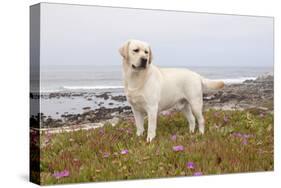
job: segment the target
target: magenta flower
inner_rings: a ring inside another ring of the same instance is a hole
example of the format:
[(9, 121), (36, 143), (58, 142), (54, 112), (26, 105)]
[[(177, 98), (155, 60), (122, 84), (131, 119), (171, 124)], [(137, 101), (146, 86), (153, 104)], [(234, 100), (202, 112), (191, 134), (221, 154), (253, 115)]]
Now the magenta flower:
[(177, 151), (175, 152), (179, 151), (183, 151), (184, 150), (184, 146), (180, 145), (176, 146), (173, 146), (173, 151)]
[(194, 163), (192, 162), (188, 162), (186, 165), (186, 167), (190, 169), (194, 169), (195, 167)]
[(218, 112), (214, 112), (213, 114), (215, 117), (219, 117), (219, 113)]
[(254, 135), (248, 134), (243, 134), (243, 138), (247, 138), (245, 139), (252, 137)]
[(242, 143), (243, 145), (247, 145), (248, 143), (247, 139), (244, 138)]
[(102, 127), (100, 130), (99, 128), (99, 133), (100, 135), (104, 135), (105, 133), (105, 131)]
[(261, 119), (262, 118), (266, 115), (262, 112), (260, 114)]
[(127, 118), (127, 121), (130, 123), (134, 123), (135, 119), (134, 121), (134, 117), (131, 117)]
[(171, 136), (171, 140), (175, 141), (177, 137), (175, 134)]
[(171, 112), (170, 111), (164, 111), (161, 113), (163, 116), (167, 116), (171, 115)]
[(108, 158), (110, 155), (110, 153), (106, 152), (104, 153), (103, 154), (103, 158)]
[(46, 137), (50, 139), (52, 136), (52, 134), (48, 131), (46, 135)]
[(132, 134), (132, 129), (131, 128), (127, 128), (126, 131), (126, 132), (130, 134), (131, 132)]
[(247, 138), (253, 137), (253, 135), (251, 134), (243, 134), (238, 132), (236, 133), (232, 133), (232, 135), (236, 137), (248, 139)]
[(248, 143), (248, 138), (255, 136), (252, 134), (248, 134), (236, 133), (232, 133), (232, 135), (241, 139), (243, 145), (247, 145)]
[(57, 179), (59, 179), (64, 177), (68, 177), (69, 175), (70, 174), (68, 170), (65, 170), (60, 172), (56, 172), (52, 175)]
[(227, 123), (228, 121), (228, 119), (225, 115), (223, 121), (224, 119), (224, 123)]
[(122, 150), (120, 153), (123, 155), (128, 154), (128, 150), (126, 149)]
[(232, 133), (233, 136), (238, 137), (242, 137), (242, 134), (238, 132), (234, 132), (236, 133)]
[(196, 172), (192, 175), (196, 176), (200, 176), (204, 174), (201, 172)]

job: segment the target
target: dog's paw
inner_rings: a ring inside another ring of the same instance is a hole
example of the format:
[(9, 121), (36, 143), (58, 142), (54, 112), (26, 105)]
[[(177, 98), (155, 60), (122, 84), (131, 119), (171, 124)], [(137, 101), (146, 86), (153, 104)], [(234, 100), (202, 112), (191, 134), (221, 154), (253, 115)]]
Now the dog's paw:
[(204, 133), (204, 128), (200, 128), (202, 129), (199, 128), (199, 132), (203, 135)]
[(147, 142), (151, 142), (155, 137), (157, 135), (153, 134), (148, 134), (147, 138)]
[(192, 134), (196, 131), (193, 129), (191, 129), (188, 131)]
[(136, 134), (138, 135), (136, 136), (142, 136), (144, 131), (145, 130), (137, 130)]
[(151, 141), (155, 138), (153, 137), (147, 137), (147, 141), (146, 139), (147, 143), (153, 142)]

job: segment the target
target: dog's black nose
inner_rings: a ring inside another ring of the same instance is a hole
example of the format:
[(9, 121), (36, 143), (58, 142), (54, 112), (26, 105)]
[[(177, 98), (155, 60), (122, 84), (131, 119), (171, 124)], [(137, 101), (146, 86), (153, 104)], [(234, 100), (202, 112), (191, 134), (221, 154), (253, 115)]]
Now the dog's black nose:
[(141, 58), (141, 67), (144, 67), (145, 68), (147, 63), (147, 59), (145, 58)]

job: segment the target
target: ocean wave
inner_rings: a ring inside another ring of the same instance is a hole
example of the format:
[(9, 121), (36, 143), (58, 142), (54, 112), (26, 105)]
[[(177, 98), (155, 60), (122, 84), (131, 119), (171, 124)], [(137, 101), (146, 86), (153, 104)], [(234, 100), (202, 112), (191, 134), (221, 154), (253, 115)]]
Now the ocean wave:
[(112, 86), (104, 85), (100, 85), (98, 86), (63, 86), (62, 89), (67, 90), (99, 90), (114, 89), (122, 89), (125, 87), (123, 86), (114, 86), (110, 85)]
[(247, 80), (254, 80), (257, 78), (255, 77), (240, 77), (238, 78), (228, 78), (218, 79), (214, 79), (217, 80), (224, 81), (225, 84), (237, 84), (242, 83)]
[(78, 92), (83, 91), (100, 90), (113, 90), (122, 89), (125, 87), (123, 86), (114, 86), (101, 85), (97, 86), (63, 86), (51, 89), (49, 89), (41, 88), (41, 93), (49, 93), (66, 92)]

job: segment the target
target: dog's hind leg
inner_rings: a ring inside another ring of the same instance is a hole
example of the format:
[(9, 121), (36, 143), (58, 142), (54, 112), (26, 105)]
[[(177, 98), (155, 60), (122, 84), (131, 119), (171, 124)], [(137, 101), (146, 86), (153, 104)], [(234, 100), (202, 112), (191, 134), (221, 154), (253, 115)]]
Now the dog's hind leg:
[(198, 96), (197, 100), (190, 101), (192, 102), (190, 103), (192, 111), (196, 118), (199, 126), (199, 132), (202, 134), (204, 134), (204, 129), (205, 127), (204, 122), (204, 118), (202, 112), (203, 106), (203, 102), (202, 98), (199, 98)]
[(195, 118), (192, 112), (192, 111), (191, 107), (189, 103), (186, 103), (183, 109), (182, 110), (182, 111), (187, 119), (189, 124), (189, 131), (192, 133), (194, 133), (195, 127)]

